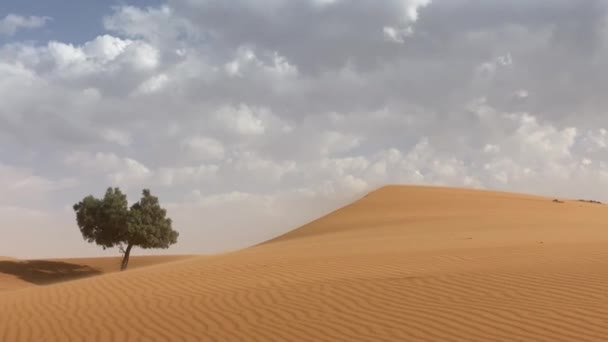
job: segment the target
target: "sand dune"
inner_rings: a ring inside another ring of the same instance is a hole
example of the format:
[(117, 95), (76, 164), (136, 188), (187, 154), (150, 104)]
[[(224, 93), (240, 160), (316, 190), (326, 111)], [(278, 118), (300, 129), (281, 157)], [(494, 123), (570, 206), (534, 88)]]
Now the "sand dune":
[(31, 287), (0, 293), (0, 341), (169, 341), (570, 341), (607, 341), (608, 334), (608, 206), (574, 201), (555, 203), (549, 198), (496, 192), (424, 187), (386, 187), (372, 193), (355, 203), (272, 241), (241, 251), (210, 257), (189, 259), (118, 273), (114, 273), (42, 287)]

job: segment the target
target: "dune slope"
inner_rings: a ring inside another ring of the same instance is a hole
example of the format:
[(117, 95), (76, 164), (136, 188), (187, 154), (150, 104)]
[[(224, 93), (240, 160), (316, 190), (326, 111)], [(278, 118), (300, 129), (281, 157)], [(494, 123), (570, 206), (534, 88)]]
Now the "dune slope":
[(237, 252), (211, 257), (190, 259), (121, 273), (115, 273), (43, 287), (33, 287), (0, 293), (0, 341), (38, 340), (139, 341), (573, 341), (606, 341), (608, 335), (608, 206), (572, 201), (558, 204), (547, 198), (514, 194), (457, 189), (416, 187), (386, 187), (372, 193), (355, 203), (270, 242)]

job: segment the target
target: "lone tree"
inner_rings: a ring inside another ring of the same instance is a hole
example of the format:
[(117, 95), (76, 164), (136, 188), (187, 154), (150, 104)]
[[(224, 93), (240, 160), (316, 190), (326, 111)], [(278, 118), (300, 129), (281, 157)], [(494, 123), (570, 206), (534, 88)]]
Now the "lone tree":
[(145, 249), (165, 249), (177, 242), (179, 233), (172, 229), (172, 220), (166, 216), (166, 210), (161, 207), (157, 197), (151, 195), (149, 189), (144, 189), (142, 198), (129, 208), (126, 195), (121, 192), (119, 188), (109, 187), (103, 198), (99, 199), (89, 195), (73, 206), (76, 216), (77, 223), (84, 239), (91, 243), (94, 242), (105, 249), (117, 246), (123, 255), (121, 270), (125, 270), (128, 265), (131, 250), (135, 246)]

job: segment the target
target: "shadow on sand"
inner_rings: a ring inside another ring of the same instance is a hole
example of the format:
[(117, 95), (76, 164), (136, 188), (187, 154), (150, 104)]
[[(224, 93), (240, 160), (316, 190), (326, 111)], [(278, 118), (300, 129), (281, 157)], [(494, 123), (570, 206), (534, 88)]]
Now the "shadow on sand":
[(26, 261), (0, 261), (0, 273), (13, 275), (25, 281), (38, 285), (45, 285), (101, 274), (100, 271), (85, 265), (72, 264), (58, 261), (32, 260)]

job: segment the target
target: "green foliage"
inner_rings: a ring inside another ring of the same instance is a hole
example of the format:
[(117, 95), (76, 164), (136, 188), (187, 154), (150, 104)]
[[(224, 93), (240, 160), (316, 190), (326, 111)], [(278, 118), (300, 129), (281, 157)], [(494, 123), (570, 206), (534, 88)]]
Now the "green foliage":
[(109, 248), (128, 241), (128, 224), (129, 212), (127, 198), (118, 188), (108, 188), (103, 199), (98, 199), (90, 195), (86, 197), (80, 202), (74, 205), (77, 223), (85, 240), (89, 242), (94, 242), (104, 248)]
[(105, 249), (117, 246), (123, 250), (123, 245), (127, 246), (122, 268), (126, 268), (130, 250), (134, 246), (146, 249), (155, 248), (165, 249), (177, 242), (179, 233), (172, 229), (172, 220), (166, 216), (166, 210), (160, 206), (158, 198), (152, 195), (148, 189), (143, 189), (143, 195), (139, 202), (134, 203), (129, 209), (126, 195), (121, 192), (119, 188), (108, 188), (103, 199), (98, 199), (90, 195), (86, 197), (80, 202), (72, 206), (76, 213), (76, 220), (83, 237), (87, 241), (101, 246)]
[(166, 210), (161, 208), (157, 197), (151, 195), (150, 190), (143, 190), (143, 196), (140, 201), (132, 206), (130, 210), (127, 228), (128, 234), (128, 241), (134, 245), (138, 246), (145, 249), (150, 248), (160, 248), (165, 249), (177, 242), (178, 233), (172, 229), (172, 223), (171, 219), (166, 217)]

